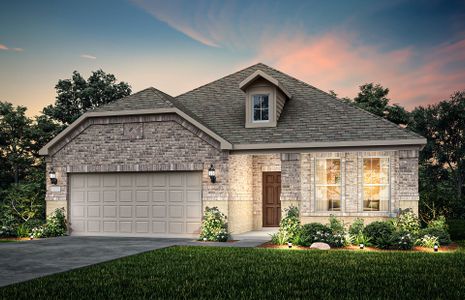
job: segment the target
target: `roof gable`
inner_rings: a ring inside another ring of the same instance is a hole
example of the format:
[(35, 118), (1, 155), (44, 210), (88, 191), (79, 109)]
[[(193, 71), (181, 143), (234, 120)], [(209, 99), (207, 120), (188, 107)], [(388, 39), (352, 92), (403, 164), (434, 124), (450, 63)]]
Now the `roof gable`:
[(278, 80), (271, 76), (261, 70), (257, 70), (252, 74), (239, 83), (239, 88), (245, 92), (249, 86), (259, 78), (262, 78), (279, 88), (288, 98), (291, 98), (291, 93), (287, 91), (287, 90)]

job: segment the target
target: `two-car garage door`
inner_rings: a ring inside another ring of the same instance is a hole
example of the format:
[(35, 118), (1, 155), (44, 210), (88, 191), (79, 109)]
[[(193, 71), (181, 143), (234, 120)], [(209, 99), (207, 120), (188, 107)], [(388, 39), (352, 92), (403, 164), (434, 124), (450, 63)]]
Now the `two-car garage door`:
[(88, 174), (70, 174), (71, 187), (70, 194), (70, 223), (72, 235), (166, 236), (179, 236), (199, 233), (201, 219), (201, 172), (159, 172), (157, 173), (110, 173)]

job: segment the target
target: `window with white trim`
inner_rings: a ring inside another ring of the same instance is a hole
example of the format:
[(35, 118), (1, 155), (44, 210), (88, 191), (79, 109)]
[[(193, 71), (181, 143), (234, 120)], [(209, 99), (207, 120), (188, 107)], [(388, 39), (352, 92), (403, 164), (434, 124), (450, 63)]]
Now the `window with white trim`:
[(315, 186), (315, 205), (316, 211), (341, 211), (341, 186), (342, 182), (341, 169), (341, 160), (332, 158), (328, 159), (316, 159)]
[(363, 158), (363, 211), (388, 211), (389, 209), (390, 186), (389, 169), (389, 158), (385, 157), (386, 158)]
[(256, 94), (258, 95), (253, 95), (252, 112), (253, 122), (260, 122), (269, 121), (269, 95), (263, 94)]

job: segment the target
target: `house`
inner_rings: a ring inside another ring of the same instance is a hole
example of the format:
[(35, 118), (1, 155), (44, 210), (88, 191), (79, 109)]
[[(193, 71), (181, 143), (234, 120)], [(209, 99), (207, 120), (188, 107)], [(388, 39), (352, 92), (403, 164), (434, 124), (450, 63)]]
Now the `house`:
[(331, 214), (349, 221), (359, 217), (369, 221), (393, 217), (400, 208), (410, 208), (418, 212), (418, 152), (426, 142), (423, 137), (346, 103), (310, 85), (263, 64), (257, 64), (173, 98), (154, 88), (146, 89), (86, 113), (39, 151), (46, 157), (47, 170), (55, 179), (47, 181), (46, 203), (48, 213), (59, 207), (66, 208), (72, 235), (171, 236), (198, 234), (204, 207), (216, 206), (227, 215), (231, 233), (241, 233), (278, 225), (284, 209), (292, 205), (299, 206), (302, 222), (326, 222)]

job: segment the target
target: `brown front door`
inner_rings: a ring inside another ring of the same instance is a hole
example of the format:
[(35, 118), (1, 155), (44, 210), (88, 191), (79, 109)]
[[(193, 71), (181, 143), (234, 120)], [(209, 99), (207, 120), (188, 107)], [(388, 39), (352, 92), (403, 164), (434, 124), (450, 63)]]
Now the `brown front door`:
[(281, 218), (281, 204), (280, 200), (281, 188), (281, 172), (263, 172), (263, 227), (273, 227), (278, 226)]

